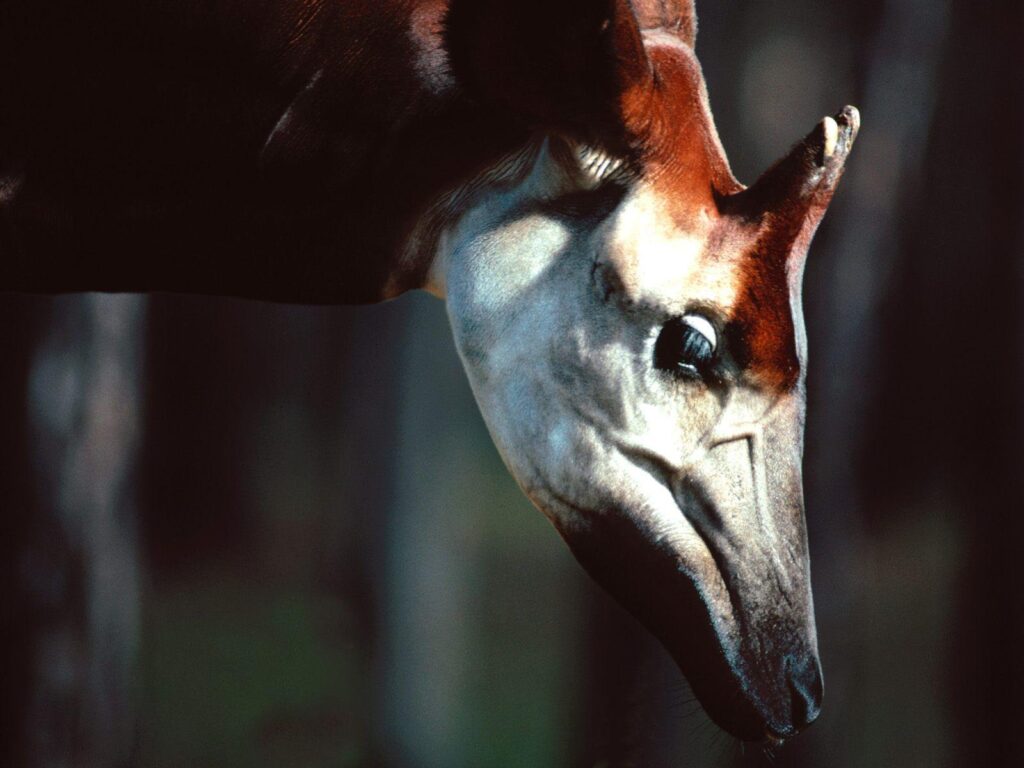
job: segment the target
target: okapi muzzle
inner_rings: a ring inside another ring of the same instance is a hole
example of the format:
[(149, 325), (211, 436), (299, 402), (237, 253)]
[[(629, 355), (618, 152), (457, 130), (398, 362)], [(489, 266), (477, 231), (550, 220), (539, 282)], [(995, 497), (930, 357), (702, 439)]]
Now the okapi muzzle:
[[(558, 39), (560, 26), (529, 27), (536, 3), (454, 4), (449, 22), (454, 70), (475, 88), (476, 97), (535, 126), (535, 143), (494, 171), (473, 205), (445, 237), (444, 280), (456, 341), (490, 431), (518, 482), (557, 528), (585, 569), (659, 638), (677, 662), (710, 716), (741, 739), (779, 741), (810, 725), (819, 713), (823, 688), (812, 601), (801, 475), (805, 397), (806, 345), (800, 285), (808, 246), (835, 189), (860, 123), (851, 106), (826, 119), (749, 189), (733, 178), (711, 117), (701, 70), (695, 56), (691, 5), (618, 1), (604, 3), (554, 3), (575, 35)], [(483, 47), (468, 30), (497, 23), (508, 33)], [(601, 98), (587, 100), (582, 81)], [(501, 88), (486, 78), (499, 71)]]

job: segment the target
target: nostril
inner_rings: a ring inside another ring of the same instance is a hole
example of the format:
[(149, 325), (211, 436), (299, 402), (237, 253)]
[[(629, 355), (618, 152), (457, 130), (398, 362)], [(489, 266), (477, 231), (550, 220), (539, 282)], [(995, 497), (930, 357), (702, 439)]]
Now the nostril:
[(792, 721), (795, 728), (800, 731), (812, 724), (819, 717), (823, 693), (823, 680), (820, 665), (816, 657), (810, 656), (800, 662), (790, 664), (790, 671), (789, 684), (792, 696)]

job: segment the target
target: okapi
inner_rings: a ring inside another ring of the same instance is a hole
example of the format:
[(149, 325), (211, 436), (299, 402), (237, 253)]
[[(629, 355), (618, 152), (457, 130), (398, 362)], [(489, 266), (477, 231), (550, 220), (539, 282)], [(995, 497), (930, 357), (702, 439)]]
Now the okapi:
[(214, 2), (9, 0), (0, 13), (0, 289), (8, 291), (172, 291), (305, 303), (373, 303), (419, 288), (445, 298), (457, 347), (493, 439), (519, 485), (556, 528), (584, 568), (657, 636), (678, 663), (711, 718), (740, 739), (779, 741), (816, 719), (823, 691), (811, 594), (801, 481), (806, 359), (800, 284), (809, 243), (837, 185), (860, 122), (851, 106), (824, 120), (749, 189), (733, 178), (713, 122), (695, 46), (696, 18), (690, 0), (220, 0)]

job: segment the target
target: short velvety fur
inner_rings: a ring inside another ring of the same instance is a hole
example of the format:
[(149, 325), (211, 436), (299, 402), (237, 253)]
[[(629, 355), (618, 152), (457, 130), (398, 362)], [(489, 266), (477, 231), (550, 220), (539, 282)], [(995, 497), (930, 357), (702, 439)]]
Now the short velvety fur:
[[(446, 297), (457, 348), (496, 444), (522, 488), (555, 525), (586, 569), (661, 639), (716, 722), (742, 738), (778, 740), (813, 722), (822, 696), (803, 510), (801, 471), (806, 346), (799, 289), (808, 246), (840, 176), (859, 124), (851, 107), (826, 120), (748, 190), (734, 179), (717, 135), (693, 45), (696, 25), (692, 2), (667, 0), (160, 0), (148, 3), (8, 0), (0, 15), (0, 290), (178, 290), (297, 302), (374, 301), (421, 286)], [(673, 367), (673, 350), (655, 347), (664, 329), (684, 327), (701, 333), (706, 365)]]

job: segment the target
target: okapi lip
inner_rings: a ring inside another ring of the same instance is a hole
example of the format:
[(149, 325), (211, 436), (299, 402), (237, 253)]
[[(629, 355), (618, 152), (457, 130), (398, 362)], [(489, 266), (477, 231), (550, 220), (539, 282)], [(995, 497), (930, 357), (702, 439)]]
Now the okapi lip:
[[(554, 501), (572, 511), (584, 524), (570, 529), (556, 522), (556, 527), (585, 571), (660, 641), (686, 678), (708, 716), (723, 730), (744, 741), (762, 742), (771, 727), (771, 718), (762, 711), (763, 702), (755, 701), (757, 686), (750, 681), (725, 649), (727, 640), (716, 627), (713, 605), (697, 582), (697, 575), (681, 567), (677, 556), (667, 548), (653, 545), (654, 539), (644, 533), (639, 520), (619, 510), (607, 510), (601, 513), (581, 509), (564, 498), (553, 496)], [(713, 565), (716, 577), (724, 581), (717, 561)], [(701, 534), (709, 553), (713, 551)]]

